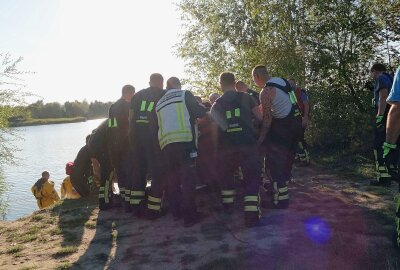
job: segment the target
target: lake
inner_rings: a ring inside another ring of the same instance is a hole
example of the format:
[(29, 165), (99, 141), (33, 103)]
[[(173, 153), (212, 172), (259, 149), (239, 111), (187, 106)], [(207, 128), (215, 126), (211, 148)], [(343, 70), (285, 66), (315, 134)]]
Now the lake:
[(51, 180), (55, 182), (56, 190), (60, 193), (61, 183), (66, 176), (65, 171), (65, 166), (68, 161), (73, 161), (81, 147), (85, 145), (85, 137), (103, 121), (103, 119), (77, 123), (24, 127), (12, 129), (23, 138), (15, 143), (20, 150), (14, 154), (19, 160), (17, 166), (5, 165), (3, 169), (3, 176), (8, 189), (4, 194), (0, 194), (2, 200), (6, 200), (8, 204), (5, 217), (6, 220), (14, 220), (30, 214), (38, 209), (36, 200), (31, 192), (31, 187), (41, 176), (41, 172), (45, 170), (49, 171)]

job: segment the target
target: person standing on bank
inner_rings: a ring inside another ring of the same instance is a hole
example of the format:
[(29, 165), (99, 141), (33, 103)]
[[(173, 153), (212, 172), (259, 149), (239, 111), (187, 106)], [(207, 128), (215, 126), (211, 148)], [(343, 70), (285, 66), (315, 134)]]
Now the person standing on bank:
[[(132, 173), (131, 187), (127, 187), (130, 191), (130, 204), (136, 216), (141, 216), (144, 212), (148, 219), (155, 219), (159, 217), (161, 213), (161, 207), (163, 194), (165, 187), (163, 176), (163, 169), (160, 146), (158, 140), (158, 124), (155, 106), (160, 99), (165, 93), (163, 89), (164, 80), (161, 74), (155, 73), (150, 76), (149, 87), (138, 92), (134, 95), (131, 101), (129, 138), (133, 157), (132, 164), (133, 168)], [(151, 177), (151, 188), (148, 195), (146, 208), (145, 201), (145, 194), (147, 182), (146, 177), (148, 173)]]
[(380, 63), (376, 63), (370, 68), (371, 76), (374, 80), (374, 103), (376, 119), (375, 122), (374, 147), (373, 145), (376, 165), (377, 178), (375, 181), (371, 181), (371, 185), (377, 185), (390, 186), (391, 182), (391, 177), (386, 169), (382, 155), (382, 147), (385, 141), (386, 133), (386, 125), (387, 117), (390, 107), (386, 100), (388, 96), (390, 90), (392, 86), (393, 78), (386, 71), (386, 66)]
[(245, 216), (245, 225), (249, 227), (254, 226), (259, 220), (261, 213), (259, 205), (259, 189), (261, 182), (261, 164), (257, 147), (257, 143), (255, 129), (251, 118), (255, 118), (261, 122), (261, 114), (255, 100), (247, 93), (235, 91), (235, 77), (233, 73), (225, 72), (220, 75), (220, 85), (223, 95), (216, 101), (211, 110), (211, 115), (219, 127), (220, 133), (217, 151), (218, 161), (220, 172), (220, 181), (222, 203), (225, 211), (230, 214), (233, 210), (235, 194), (234, 179), (234, 175), (239, 166), (241, 167), (245, 184), (244, 210)]
[(195, 119), (205, 116), (207, 109), (201, 104), (196, 99), (190, 91), (181, 90), (181, 84), (178, 78), (172, 77), (167, 80), (167, 92), (158, 102), (156, 106), (157, 117), (159, 126), (158, 137), (164, 160), (167, 161), (167, 177), (168, 181), (167, 188), (167, 195), (170, 209), (175, 219), (179, 219), (183, 215), (184, 227), (188, 227), (192, 226), (198, 222), (200, 217), (196, 207), (195, 200), (196, 179), (195, 162), (197, 155), (197, 135), (195, 132)]
[[(111, 105), (109, 110), (108, 129), (109, 127), (108, 136), (108, 149), (110, 156), (111, 165), (115, 170), (121, 197), (125, 206), (125, 210), (130, 211), (130, 190), (125, 188), (132, 185), (127, 182), (131, 180), (132, 162), (132, 155), (129, 146), (129, 113), (131, 100), (135, 92), (135, 88), (131, 85), (125, 85), (122, 89), (122, 95), (120, 99)], [(127, 192), (128, 196), (125, 196)]]
[(296, 148), (298, 142), (301, 136), (302, 128), (302, 120), (301, 113), (298, 107), (295, 93), (288, 81), (282, 78), (274, 77), (272, 78), (269, 74), (266, 67), (262, 65), (258, 65), (253, 69), (252, 74), (253, 80), (257, 86), (262, 87), (260, 95), (261, 106), (263, 115), (263, 121), (260, 136), (257, 142), (264, 147), (266, 152), (265, 167), (269, 171), (272, 178), (274, 195), (273, 200), (274, 207), (283, 209), (289, 207), (289, 191), (287, 183), (290, 181), (292, 168), (295, 156)]

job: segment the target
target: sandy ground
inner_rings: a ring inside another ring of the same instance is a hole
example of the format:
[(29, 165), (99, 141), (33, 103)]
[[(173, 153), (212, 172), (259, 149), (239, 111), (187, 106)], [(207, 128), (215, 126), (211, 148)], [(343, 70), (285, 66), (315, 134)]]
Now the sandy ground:
[(182, 221), (174, 222), (170, 214), (154, 222), (136, 219), (119, 209), (100, 213), (92, 202), (67, 202), (48, 210), (39, 211), (32, 215), (14, 222), (0, 222), (0, 269), (184, 269), (258, 269), (400, 269), (399, 251), (393, 248), (392, 239), (394, 228), (394, 198), (398, 186), (393, 184), (392, 188), (370, 187), (367, 180), (351, 180), (328, 174), (325, 170), (312, 167), (294, 169), (295, 182), (290, 185), (291, 204), (288, 210), (274, 210), (267, 207), (263, 209), (263, 216), (258, 227), (247, 229), (244, 224), (240, 193), (237, 197), (237, 208), (231, 217), (222, 213), (218, 197), (203, 191), (198, 198), (199, 210), (205, 214), (204, 221), (191, 228), (183, 228)]

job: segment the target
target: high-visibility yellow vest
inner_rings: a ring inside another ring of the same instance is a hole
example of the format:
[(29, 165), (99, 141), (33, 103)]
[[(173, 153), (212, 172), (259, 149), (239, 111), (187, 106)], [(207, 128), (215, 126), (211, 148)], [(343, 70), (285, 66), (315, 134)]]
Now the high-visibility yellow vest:
[(160, 99), (156, 105), (156, 110), (158, 121), (159, 129), (158, 133), (158, 137), (161, 149), (162, 149), (167, 145), (171, 143), (182, 142), (190, 142), (193, 140), (193, 136), (191, 127), (190, 118), (189, 112), (186, 106), (185, 97), (186, 90), (172, 89), (167, 91), (165, 95)]

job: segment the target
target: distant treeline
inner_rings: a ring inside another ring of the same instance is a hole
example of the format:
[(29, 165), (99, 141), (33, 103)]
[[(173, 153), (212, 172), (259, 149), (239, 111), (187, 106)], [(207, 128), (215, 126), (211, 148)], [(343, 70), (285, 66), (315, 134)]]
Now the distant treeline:
[(25, 107), (21, 108), (21, 114), (13, 117), (8, 120), (12, 122), (24, 121), (28, 119), (36, 119), (59, 118), (69, 118), (84, 117), (88, 119), (102, 118), (108, 116), (108, 111), (112, 103), (113, 102), (109, 102), (105, 103), (100, 101), (96, 101), (88, 103), (87, 101), (77, 101), (70, 102), (68, 101), (63, 104), (56, 102), (47, 103), (43, 103), (43, 100), (40, 100)]

